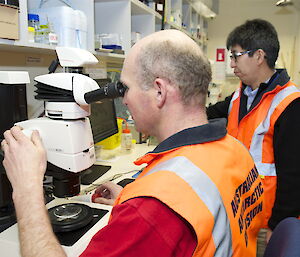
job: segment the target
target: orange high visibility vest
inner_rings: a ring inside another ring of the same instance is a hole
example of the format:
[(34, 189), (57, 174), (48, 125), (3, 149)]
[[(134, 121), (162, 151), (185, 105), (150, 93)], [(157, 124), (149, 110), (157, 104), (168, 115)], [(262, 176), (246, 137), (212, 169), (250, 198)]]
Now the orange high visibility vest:
[(183, 218), (192, 226), (197, 236), (197, 246), (193, 256), (218, 256), (223, 257), (230, 256), (247, 257), (256, 256), (256, 239), (258, 231), (261, 226), (263, 215), (263, 192), (262, 183), (249, 153), (243, 145), (231, 136), (227, 135), (220, 140), (199, 144), (185, 146), (159, 153), (149, 153), (137, 160), (136, 164), (148, 163), (148, 165), (134, 182), (128, 185), (123, 189), (115, 203), (119, 204), (129, 199), (137, 197), (153, 197), (161, 201)]
[(278, 86), (273, 90), (264, 94), (258, 105), (253, 108), (250, 112), (239, 121), (240, 96), (242, 92), (241, 87), (233, 94), (229, 108), (228, 123), (227, 127), (228, 133), (242, 142), (249, 150), (253, 158), (258, 171), (262, 178), (265, 191), (265, 200), (266, 214), (263, 227), (268, 228), (268, 221), (271, 216), (273, 206), (275, 201), (276, 185), (277, 178), (276, 175), (276, 170), (274, 161), (273, 140), (274, 126), (278, 118), (288, 105), (294, 100), (300, 96), (300, 92), (293, 83), (289, 82), (283, 86)]

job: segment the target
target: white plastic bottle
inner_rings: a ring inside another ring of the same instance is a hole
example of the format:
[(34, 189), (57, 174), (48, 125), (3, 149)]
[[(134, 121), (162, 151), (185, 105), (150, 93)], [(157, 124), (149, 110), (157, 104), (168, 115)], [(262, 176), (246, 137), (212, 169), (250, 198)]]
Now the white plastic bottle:
[[(41, 43), (41, 40), (37, 34), (38, 33), (40, 28), (39, 21), (39, 15), (30, 13), (28, 15), (28, 27), (30, 27), (34, 28), (34, 42), (39, 43)], [(32, 32), (32, 28), (30, 32), (31, 34)], [(32, 42), (32, 40), (29, 41)]]
[(28, 42), (30, 43), (34, 43), (35, 41), (35, 28), (33, 27), (28, 27)]
[(121, 137), (121, 148), (123, 152), (130, 152), (132, 149), (132, 135), (130, 130), (128, 129), (123, 129)]

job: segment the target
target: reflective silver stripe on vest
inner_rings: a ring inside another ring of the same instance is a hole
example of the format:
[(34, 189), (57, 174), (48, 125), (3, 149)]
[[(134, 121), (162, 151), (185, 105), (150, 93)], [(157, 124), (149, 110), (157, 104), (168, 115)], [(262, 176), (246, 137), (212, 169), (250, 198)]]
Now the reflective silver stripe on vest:
[(161, 163), (149, 171), (146, 175), (148, 175), (161, 170), (165, 170), (173, 172), (178, 176), (188, 183), (197, 194), (200, 198), (205, 204), (214, 217), (215, 222), (212, 234), (216, 248), (215, 256), (225, 257), (228, 256), (232, 256), (232, 239), (230, 226), (226, 211), (220, 194), (218, 189), (214, 183), (207, 175), (207, 174), (185, 157), (179, 156), (180, 157), (175, 157), (167, 161)]
[(270, 127), (270, 120), (273, 113), (276, 108), (284, 98), (291, 94), (300, 91), (294, 86), (288, 86), (277, 93), (273, 99), (270, 107), (266, 117), (259, 125), (254, 132), (251, 143), (250, 148), (250, 152), (254, 160), (256, 166), (260, 175), (269, 176), (276, 176), (276, 171), (274, 163), (262, 163), (263, 141), (265, 135), (268, 131)]
[(238, 88), (233, 95), (231, 100), (230, 103), (228, 110), (228, 117), (229, 115), (233, 105), (233, 102), (238, 98), (240, 94), (240, 90), (242, 89)]

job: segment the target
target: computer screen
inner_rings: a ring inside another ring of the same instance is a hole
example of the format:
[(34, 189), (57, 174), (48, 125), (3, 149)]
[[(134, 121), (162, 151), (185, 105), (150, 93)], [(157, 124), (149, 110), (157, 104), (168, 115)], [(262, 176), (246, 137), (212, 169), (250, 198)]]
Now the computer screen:
[[(102, 100), (91, 104), (91, 114), (89, 117), (91, 124), (94, 142), (95, 144), (118, 132), (116, 113), (114, 101), (110, 99), (104, 99)], [(99, 85), (101, 87), (111, 81), (107, 79), (94, 79)]]
[[(117, 133), (118, 131), (117, 121), (114, 100), (108, 99), (104, 99), (102, 100), (91, 104), (91, 114), (89, 117), (92, 129), (93, 139), (95, 144)], [(88, 169), (82, 172), (81, 173), (81, 184), (88, 185), (90, 184), (109, 170), (112, 167), (105, 165), (93, 165)], [(108, 79), (94, 79), (99, 85), (100, 87), (105, 85), (111, 81)]]

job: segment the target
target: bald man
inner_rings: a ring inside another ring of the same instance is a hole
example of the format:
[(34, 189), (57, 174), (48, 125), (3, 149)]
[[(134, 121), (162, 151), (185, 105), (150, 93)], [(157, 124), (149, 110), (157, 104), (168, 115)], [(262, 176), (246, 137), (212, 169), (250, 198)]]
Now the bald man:
[[(207, 121), (205, 103), (208, 85), (211, 79), (211, 69), (208, 61), (196, 43), (183, 33), (176, 30), (165, 30), (147, 36), (134, 45), (125, 60), (120, 80), (127, 88), (123, 101), (130, 111), (138, 131), (154, 136), (161, 142), (153, 151), (138, 159), (135, 164), (148, 164), (136, 180), (122, 189), (111, 183), (98, 187), (97, 192), (102, 196), (95, 200), (100, 203), (114, 204), (108, 225), (95, 234), (82, 256), (229, 256), (256, 256), (256, 236), (261, 225), (263, 190), (256, 168), (247, 150), (237, 141), (228, 135), (223, 120)], [(44, 204), (42, 183), (46, 165), (46, 155), (39, 136), (37, 132), (33, 133), (31, 140), (22, 134), (18, 127), (4, 133), (6, 139), (1, 143), (5, 153), (4, 165), (13, 187), (13, 197), (16, 209), (20, 234), (21, 249), (23, 256), (66, 256), (53, 234)]]

